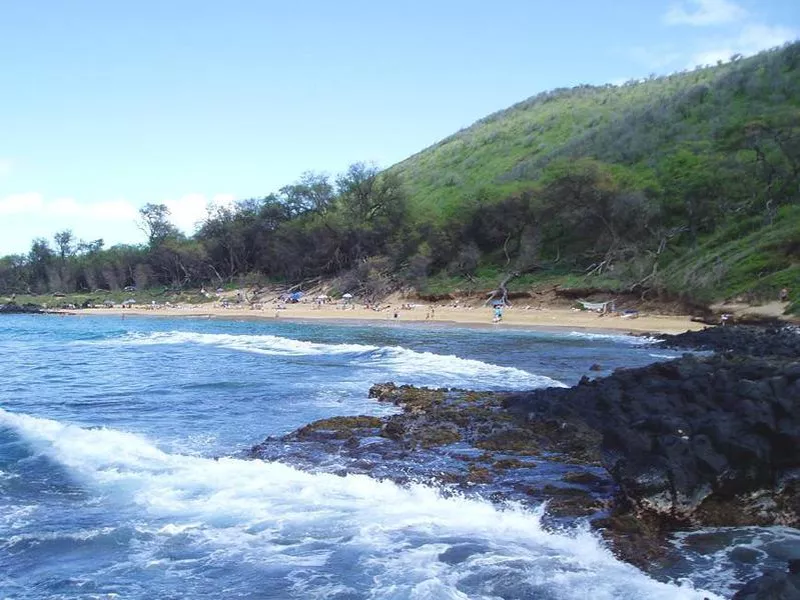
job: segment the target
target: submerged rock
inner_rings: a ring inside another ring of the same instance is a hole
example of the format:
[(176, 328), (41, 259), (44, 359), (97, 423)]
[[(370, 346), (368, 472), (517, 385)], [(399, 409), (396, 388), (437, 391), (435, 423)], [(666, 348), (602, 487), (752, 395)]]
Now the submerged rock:
[[(462, 490), (474, 491), (497, 500), (513, 499), (528, 502), (548, 501), (555, 516), (583, 516), (606, 507), (611, 498), (611, 482), (600, 469), (599, 434), (584, 428), (589, 437), (576, 442), (574, 436), (567, 442), (559, 423), (530, 423), (506, 410), (503, 405), (509, 394), (505, 393), (419, 388), (386, 383), (373, 386), (368, 395), (382, 402), (389, 402), (399, 407), (401, 412), (381, 419), (366, 416), (339, 417), (317, 421), (279, 438), (269, 438), (249, 451), (251, 457), (288, 462), (304, 468), (344, 473), (364, 473), (401, 482), (411, 479), (438, 483)], [(548, 485), (551, 480), (566, 474), (563, 486)]]
[(788, 571), (768, 571), (761, 576), (749, 582), (733, 596), (733, 600), (800, 600), (800, 560), (790, 560)]

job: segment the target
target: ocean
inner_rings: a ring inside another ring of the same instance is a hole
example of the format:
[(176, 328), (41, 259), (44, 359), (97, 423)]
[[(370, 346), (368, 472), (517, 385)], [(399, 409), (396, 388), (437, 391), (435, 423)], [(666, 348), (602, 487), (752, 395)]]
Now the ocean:
[(243, 452), (266, 437), (285, 434), (313, 420), (338, 415), (386, 415), (397, 409), (366, 397), (371, 384), (382, 382), (488, 390), (523, 390), (552, 385), (573, 385), (581, 378), (679, 356), (649, 339), (619, 335), (456, 327), (435, 324), (245, 321), (190, 318), (19, 316), (0, 317), (0, 598), (72, 598), (433, 599), (723, 598), (765, 566), (781, 567), (800, 542), (797, 530), (782, 528), (715, 529), (676, 535), (673, 541), (683, 559), (650, 575), (618, 560), (583, 521), (548, 526), (545, 506), (494, 503), (476, 495), (446, 492), (419, 482), (402, 486), (368, 477), (301, 470), (287, 463), (246, 460)]

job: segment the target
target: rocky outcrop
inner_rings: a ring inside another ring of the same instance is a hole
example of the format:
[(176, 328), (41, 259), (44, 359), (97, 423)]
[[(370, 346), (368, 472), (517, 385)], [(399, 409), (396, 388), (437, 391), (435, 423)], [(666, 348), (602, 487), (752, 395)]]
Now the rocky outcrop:
[(701, 331), (689, 331), (676, 335), (659, 335), (665, 346), (673, 348), (684, 348), (762, 357), (767, 356), (800, 357), (800, 334), (797, 327), (781, 324), (766, 327), (739, 325), (709, 328)]
[(565, 437), (561, 422), (530, 423), (508, 412), (503, 406), (508, 394), (445, 389), (419, 388), (388, 383), (372, 386), (369, 395), (379, 401), (398, 406), (399, 413), (382, 418), (364, 416), (338, 417), (316, 421), (285, 436), (268, 438), (250, 450), (249, 457), (288, 462), (303, 468), (341, 473), (363, 473), (400, 482), (412, 480), (437, 483), (463, 490), (470, 490), (495, 499), (535, 502), (547, 501), (551, 516), (585, 516), (606, 508), (612, 497), (612, 484), (600, 466), (600, 435), (585, 425)]
[(504, 404), (511, 413), (523, 414), (530, 423), (562, 418), (568, 432), (573, 423), (582, 421), (602, 434), (602, 462), (619, 487), (621, 504), (629, 507), (634, 513), (680, 524), (699, 523), (710, 525), (781, 524), (796, 526), (800, 518), (800, 362), (717, 356), (702, 359), (687, 355), (682, 359), (638, 369), (620, 370), (608, 378), (582, 382), (572, 389), (549, 389), (510, 396)]
[[(412, 455), (420, 469), (414, 473), (429, 475), (441, 467), (443, 453), (450, 457), (466, 456), (468, 460), (445, 475), (445, 480), (478, 483), (497, 482), (521, 465), (530, 469), (531, 457), (553, 459), (574, 465), (603, 466), (617, 486), (616, 514), (631, 514), (648, 522), (653, 530), (688, 525), (800, 525), (800, 362), (785, 359), (687, 355), (680, 359), (636, 369), (620, 369), (607, 378), (584, 380), (571, 389), (551, 388), (522, 393), (486, 393), (382, 384), (372, 388), (370, 396), (397, 405), (402, 411), (388, 417), (346, 417), (319, 421), (275, 441), (283, 453), (287, 442), (315, 442), (314, 454), (344, 454), (356, 461), (369, 454), (370, 460), (401, 463)], [(253, 456), (270, 455), (267, 442), (253, 449)], [(526, 483), (512, 477), (514, 490)], [(437, 467), (425, 470), (426, 460)]]
[(635, 369), (618, 369), (610, 377), (582, 381), (571, 389), (551, 388), (519, 393), (495, 393), (379, 384), (370, 389), (370, 397), (396, 405), (398, 413), (387, 417), (346, 417), (319, 421), (281, 438), (270, 438), (252, 449), (249, 456), (286, 461), (312, 469), (326, 468), (341, 473), (365, 473), (398, 481), (425, 480), (476, 491), (495, 500), (547, 501), (551, 516), (590, 516), (621, 557), (644, 568), (665, 555), (664, 534), (680, 526), (800, 525), (800, 347), (796, 354), (797, 331), (785, 328), (769, 331), (727, 327), (678, 338), (681, 345), (724, 349), (726, 353), (709, 356), (687, 355), (679, 359)]
[(0, 314), (40, 314), (44, 312), (39, 305), (28, 303), (20, 305), (13, 301), (4, 304), (0, 304)]

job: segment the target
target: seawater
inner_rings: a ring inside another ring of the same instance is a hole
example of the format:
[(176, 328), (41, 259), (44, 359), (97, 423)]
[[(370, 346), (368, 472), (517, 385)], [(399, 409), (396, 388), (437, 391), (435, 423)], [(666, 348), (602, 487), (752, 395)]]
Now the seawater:
[(635, 337), (388, 324), (340, 324), (152, 318), (13, 316), (0, 319), (0, 598), (291, 598), (360, 599), (687, 598), (722, 597), (766, 562), (778, 561), (798, 543), (794, 530), (768, 529), (707, 531), (675, 538), (684, 562), (654, 578), (616, 559), (584, 523), (557, 529), (542, 526), (543, 506), (497, 505), (478, 497), (445, 495), (423, 484), (402, 486), (361, 475), (341, 476), (301, 471), (286, 463), (239, 460), (242, 451), (269, 435), (281, 435), (317, 418), (352, 414), (384, 415), (395, 409), (367, 398), (369, 386), (380, 381), (503, 391), (573, 384), (596, 363), (607, 371), (679, 355)]

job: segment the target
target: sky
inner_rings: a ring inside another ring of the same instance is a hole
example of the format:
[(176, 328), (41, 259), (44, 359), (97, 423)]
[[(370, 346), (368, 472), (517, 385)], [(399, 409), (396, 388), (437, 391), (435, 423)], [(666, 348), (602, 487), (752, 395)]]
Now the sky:
[(144, 234), (136, 227), (137, 210), (147, 202), (167, 204), (175, 224), (190, 235), (210, 203), (225, 204), (238, 199), (266, 196), (311, 170), (335, 175), (357, 160), (388, 167), (481, 118), (544, 90), (581, 84), (615, 83), (717, 62), (738, 53), (746, 56), (800, 38), (800, 2), (789, 0), (409, 0), (398, 2), (347, 0), (138, 0), (132, 3), (103, 0), (0, 0), (0, 255), (28, 252), (31, 240), (70, 228), (77, 238), (115, 243), (144, 243)]

